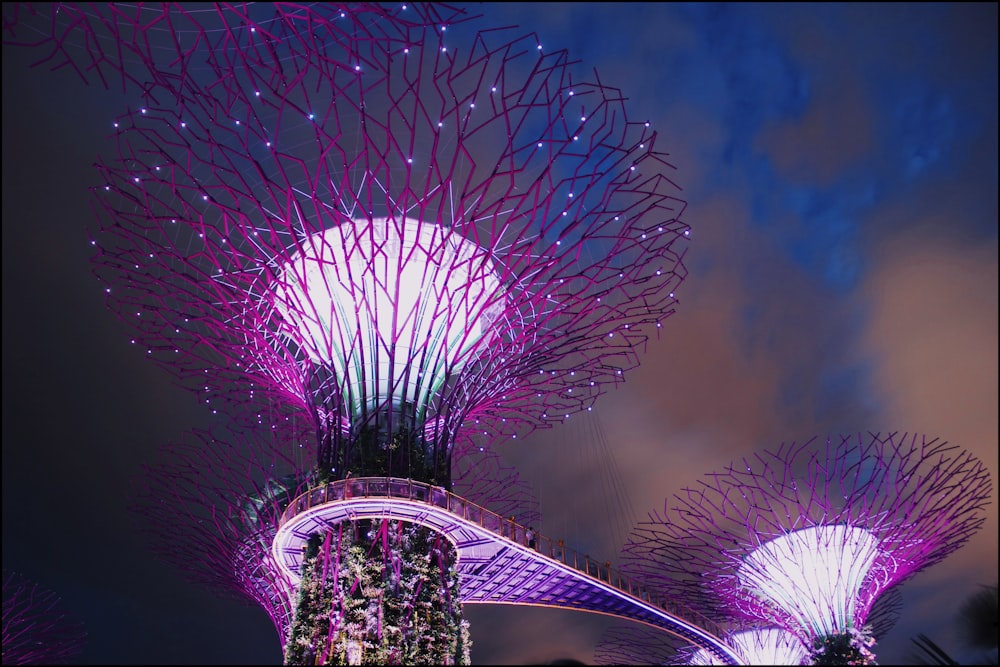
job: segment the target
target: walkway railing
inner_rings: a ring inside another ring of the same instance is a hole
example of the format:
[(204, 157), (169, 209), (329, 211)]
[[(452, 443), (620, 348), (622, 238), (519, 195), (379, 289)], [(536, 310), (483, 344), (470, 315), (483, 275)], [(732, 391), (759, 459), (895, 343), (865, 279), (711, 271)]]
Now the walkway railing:
[[(313, 488), (295, 498), (281, 516), (279, 528), (294, 517), (311, 508), (331, 502), (354, 498), (397, 498), (426, 503), (446, 510), (467, 521), (478, 525), (506, 539), (528, 547), (527, 528), (510, 518), (506, 518), (439, 487), (412, 480), (387, 477), (366, 477), (333, 481), (323, 486)], [(695, 625), (721, 639), (725, 634), (725, 629), (701, 613), (660, 596), (622, 574), (607, 561), (601, 562), (565, 546), (562, 540), (554, 540), (536, 533), (536, 552), (608, 584), (629, 595), (656, 607), (679, 619)]]

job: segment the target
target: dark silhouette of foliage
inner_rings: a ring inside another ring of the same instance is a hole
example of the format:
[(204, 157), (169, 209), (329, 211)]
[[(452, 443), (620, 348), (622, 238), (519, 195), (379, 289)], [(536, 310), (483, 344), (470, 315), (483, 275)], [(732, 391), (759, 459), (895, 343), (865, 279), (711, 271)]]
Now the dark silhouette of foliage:
[(916, 664), (925, 665), (959, 665), (959, 663), (953, 659), (942, 649), (925, 634), (921, 633), (911, 640), (917, 648), (919, 652), (913, 658)]
[[(989, 586), (983, 585), (981, 590), (969, 596), (962, 604), (955, 619), (957, 632), (964, 648), (970, 652), (969, 664), (998, 665), (998, 584)], [(911, 657), (917, 665), (957, 665), (962, 664), (925, 634), (921, 633), (910, 640), (917, 649)]]
[(998, 584), (990, 586), (983, 586), (981, 590), (969, 597), (963, 604), (958, 613), (958, 630), (960, 638), (968, 647), (985, 651), (993, 651), (992, 665), (997, 663), (998, 632)]

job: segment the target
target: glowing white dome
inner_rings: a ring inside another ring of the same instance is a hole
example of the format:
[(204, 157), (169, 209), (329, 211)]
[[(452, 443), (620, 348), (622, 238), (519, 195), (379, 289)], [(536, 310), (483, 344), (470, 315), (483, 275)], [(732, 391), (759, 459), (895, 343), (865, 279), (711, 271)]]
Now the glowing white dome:
[(492, 326), (504, 305), (500, 284), (487, 251), (439, 225), (417, 221), (379, 218), (346, 223), (307, 237), (299, 250), (278, 271), (273, 291), (276, 309), (285, 318), (285, 333), (315, 363), (328, 366), (335, 372), (352, 414), (390, 400), (395, 405), (415, 403), (421, 414), (449, 377), (461, 371), (478, 350), (486, 349), (497, 333)]
[[(794, 634), (778, 628), (764, 628), (729, 634), (724, 639), (734, 649), (741, 659), (741, 665), (801, 665), (808, 653), (806, 647)], [(714, 665), (723, 664), (715, 655), (704, 649), (700, 649), (692, 655), (688, 665)]]
[(866, 529), (844, 525), (823, 525), (796, 530), (763, 544), (746, 557), (738, 572), (741, 586), (758, 597), (770, 602), (791, 616), (812, 637), (844, 632), (853, 626), (857, 597), (862, 583), (879, 553), (879, 540)]

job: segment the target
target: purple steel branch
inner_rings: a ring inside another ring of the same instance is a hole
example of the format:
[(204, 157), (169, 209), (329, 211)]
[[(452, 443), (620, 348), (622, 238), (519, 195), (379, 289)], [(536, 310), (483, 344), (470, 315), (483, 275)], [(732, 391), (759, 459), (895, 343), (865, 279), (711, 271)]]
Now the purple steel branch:
[[(6, 11), (8, 43), (33, 43), (46, 49), (43, 61), (106, 83), (118, 74), (125, 89), (142, 91), (134, 107), (115, 122), (118, 156), (102, 165), (95, 200), (104, 222), (95, 235), (97, 273), (106, 282), (109, 304), (137, 330), (136, 343), (219, 409), (243, 413), (248, 401), (277, 396), (288, 409), (313, 420), (318, 436), (347, 441), (361, 420), (423, 426), (440, 450), (449, 452), (464, 432), (515, 437), (590, 407), (596, 397), (637, 364), (637, 352), (675, 309), (689, 230), (665, 154), (654, 149), (657, 136), (647, 123), (627, 120), (622, 93), (593, 80), (578, 80), (566, 52), (544, 50), (535, 35), (475, 28), (461, 12), (437, 5), (301, 5), (264, 3), (188, 11), (185, 5), (60, 7), (55, 16), (33, 8)], [(398, 279), (407, 269), (427, 275), (416, 301), (405, 301)], [(347, 297), (318, 294), (338, 287)]]
[[(188, 579), (225, 597), (234, 597), (260, 606), (268, 613), (282, 642), (286, 637), (295, 601), (295, 587), (272, 559), (272, 546), (281, 516), (290, 500), (311, 487), (302, 471), (309, 469), (314, 456), (308, 435), (287, 427), (268, 431), (252, 430), (222, 440), (201, 429), (188, 434), (186, 441), (164, 448), (156, 465), (148, 467), (134, 485), (134, 511), (144, 519), (142, 525), (154, 549), (164, 561), (185, 572)], [(538, 522), (537, 501), (512, 469), (501, 464), (498, 455), (484, 444), (460, 446), (452, 484), (476, 503), (524, 522)], [(295, 456), (288, 456), (289, 443), (297, 444)]]
[(5, 570), (3, 574), (3, 603), (2, 664), (7, 665), (63, 663), (81, 653), (87, 637), (83, 624), (70, 615), (57, 595), (18, 573)]
[(902, 594), (899, 586), (894, 586), (877, 597), (865, 622), (871, 629), (871, 634), (877, 641), (881, 641), (896, 624), (901, 616), (902, 606)]
[(678, 650), (690, 645), (672, 634), (643, 625), (635, 624), (614, 625), (604, 632), (594, 650), (594, 662), (599, 665), (660, 665), (679, 664), (676, 658)]
[(298, 434), (286, 429), (242, 433), (231, 442), (201, 430), (191, 431), (183, 442), (163, 448), (156, 466), (148, 466), (133, 485), (133, 509), (141, 518), (141, 530), (148, 535), (152, 549), (166, 562), (183, 571), (188, 579), (224, 597), (233, 597), (258, 604), (267, 612), (283, 641), (294, 606), (293, 587), (272, 561), (271, 547), (277, 523), (289, 499), (309, 487), (300, 470), (310, 469), (311, 451), (300, 455), (306, 464), (287, 455)]
[(452, 462), (451, 481), (451, 492), (504, 517), (514, 517), (517, 524), (528, 526), (541, 525), (542, 517), (537, 496), (526, 482), (522, 481), (516, 469), (504, 464), (499, 454), (487, 443), (476, 438), (462, 440), (457, 446)]
[[(624, 552), (624, 570), (665, 595), (679, 599), (720, 619), (735, 616), (784, 627), (811, 644), (818, 627), (802, 619), (831, 621), (839, 632), (864, 625), (880, 594), (958, 549), (982, 524), (990, 493), (989, 473), (979, 460), (953, 445), (913, 433), (861, 434), (782, 445), (775, 451), (756, 455), (699, 481), (699, 485), (667, 499), (663, 513), (654, 512), (634, 530)], [(782, 571), (783, 567), (793, 568), (775, 545), (786, 549), (794, 537), (825, 535), (844, 542), (823, 545), (834, 558), (844, 558), (843, 567), (811, 568), (815, 574)], [(809, 577), (831, 586), (827, 595), (815, 596), (817, 589), (806, 584)], [(869, 561), (864, 571), (852, 550), (864, 551)]]
[[(675, 665), (707, 665), (722, 664), (713, 653), (680, 641), (676, 638), (645, 626), (622, 626), (609, 628), (605, 633), (595, 649), (595, 663), (603, 665), (639, 664)], [(781, 629), (748, 627), (727, 633), (724, 639), (740, 658), (740, 665), (800, 665), (808, 651), (797, 637)]]
[[(645, 625), (630, 624), (613, 626), (606, 631), (595, 648), (594, 659), (598, 665), (646, 665), (695, 664), (696, 655), (700, 658), (708, 657), (696, 647), (674, 635)], [(877, 600), (868, 619), (874, 637), (880, 640), (898, 622), (903, 597), (897, 587), (889, 590)], [(741, 647), (731, 640), (734, 634), (750, 635), (761, 630), (751, 622), (729, 623), (730, 629), (724, 637), (738, 652)], [(801, 652), (794, 650), (791, 642), (786, 642), (783, 650), (772, 655), (775, 660), (784, 655), (788, 660), (773, 662), (769, 664), (800, 664), (799, 660), (807, 649), (801, 644)], [(779, 648), (772, 640), (771, 648)], [(797, 638), (796, 643), (802, 644)]]

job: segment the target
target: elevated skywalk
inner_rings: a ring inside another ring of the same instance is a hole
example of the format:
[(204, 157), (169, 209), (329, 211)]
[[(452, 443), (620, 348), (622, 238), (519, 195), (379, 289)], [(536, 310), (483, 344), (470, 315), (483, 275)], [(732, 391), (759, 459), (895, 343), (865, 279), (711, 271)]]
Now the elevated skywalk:
[(340, 480), (315, 488), (295, 498), (281, 518), (273, 549), (275, 560), (293, 582), (297, 582), (308, 537), (344, 521), (377, 518), (389, 518), (428, 526), (446, 537), (456, 546), (462, 603), (521, 604), (576, 609), (641, 622), (664, 630), (714, 654), (727, 664), (740, 664), (735, 652), (721, 640), (722, 629), (700, 613), (652, 596), (650, 592), (611, 568), (608, 562), (602, 563), (543, 536), (537, 536), (534, 550), (527, 545), (526, 528), (439, 487), (404, 479), (379, 477)]

